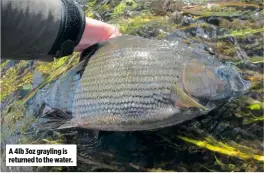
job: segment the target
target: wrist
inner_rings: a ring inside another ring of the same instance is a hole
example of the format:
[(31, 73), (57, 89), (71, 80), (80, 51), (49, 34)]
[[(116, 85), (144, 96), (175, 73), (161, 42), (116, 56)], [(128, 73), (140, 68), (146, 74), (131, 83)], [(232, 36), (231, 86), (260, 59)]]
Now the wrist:
[(69, 55), (73, 53), (74, 49), (75, 46), (80, 42), (85, 26), (85, 14), (81, 7), (73, 1), (71, 0), (62, 0), (62, 18), (60, 23), (60, 27), (56, 40), (48, 54), (57, 57), (61, 57)]

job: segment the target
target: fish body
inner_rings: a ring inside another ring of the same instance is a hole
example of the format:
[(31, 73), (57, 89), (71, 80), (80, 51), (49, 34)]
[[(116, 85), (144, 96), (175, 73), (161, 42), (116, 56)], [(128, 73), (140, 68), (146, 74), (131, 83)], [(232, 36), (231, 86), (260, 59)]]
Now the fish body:
[(62, 120), (59, 128), (80, 127), (99, 130), (116, 131), (124, 131), (147, 130), (171, 126), (191, 119), (206, 113), (223, 103), (245, 92), (249, 87), (249, 83), (241, 78), (235, 69), (220, 62), (216, 59), (207, 54), (195, 50), (180, 42), (176, 43), (165, 41), (148, 39), (135, 36), (120, 36), (100, 44), (98, 48), (85, 65), (82, 74), (77, 75), (77, 71), (72, 70), (66, 75), (69, 77), (63, 77), (53, 84), (46, 100), (47, 103), (58, 110), (62, 110), (71, 114), (71, 118)]

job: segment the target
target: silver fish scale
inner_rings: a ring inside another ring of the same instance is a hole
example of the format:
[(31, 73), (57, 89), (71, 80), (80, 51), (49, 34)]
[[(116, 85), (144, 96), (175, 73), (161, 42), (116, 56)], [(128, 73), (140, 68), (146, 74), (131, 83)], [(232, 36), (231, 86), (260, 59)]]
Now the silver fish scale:
[(170, 91), (173, 84), (180, 83), (179, 75), (181, 75), (182, 65), (185, 59), (177, 57), (182, 53), (177, 50), (172, 48), (167, 42), (157, 41), (150, 41), (146, 39), (136, 37), (124, 36), (123, 39), (113, 39), (100, 48), (90, 59), (81, 79), (75, 95), (74, 101), (73, 114), (74, 118), (72, 122), (84, 125), (85, 124), (117, 126), (127, 124), (142, 124), (149, 121), (161, 120), (168, 117), (155, 116), (154, 112), (159, 112), (160, 109), (166, 108), (172, 105)]

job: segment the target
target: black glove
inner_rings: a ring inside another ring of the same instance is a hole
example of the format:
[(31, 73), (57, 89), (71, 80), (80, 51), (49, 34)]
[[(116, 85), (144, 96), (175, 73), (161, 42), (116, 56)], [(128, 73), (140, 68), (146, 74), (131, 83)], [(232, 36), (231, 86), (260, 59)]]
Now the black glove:
[(61, 24), (58, 36), (57, 36), (56, 40), (48, 54), (57, 57), (61, 57), (69, 55), (73, 53), (74, 49), (74, 48), (80, 41), (83, 34), (86, 22), (85, 21), (85, 14), (83, 10), (81, 9), (80, 5), (75, 2), (76, 1), (68, 0), (62, 0), (63, 4), (64, 4), (62, 13), (62, 17)]

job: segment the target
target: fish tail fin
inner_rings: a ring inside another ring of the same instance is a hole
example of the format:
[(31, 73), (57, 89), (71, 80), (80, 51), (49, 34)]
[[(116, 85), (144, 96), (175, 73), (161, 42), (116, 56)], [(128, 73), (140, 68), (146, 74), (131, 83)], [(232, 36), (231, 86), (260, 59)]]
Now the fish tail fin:
[(42, 114), (41, 116), (38, 120), (34, 125), (37, 129), (42, 130), (58, 130), (60, 129), (71, 128), (75, 126), (70, 122), (73, 117), (72, 118), (71, 114), (65, 112), (59, 109), (53, 108), (45, 104), (42, 109), (43, 110), (41, 114)]

